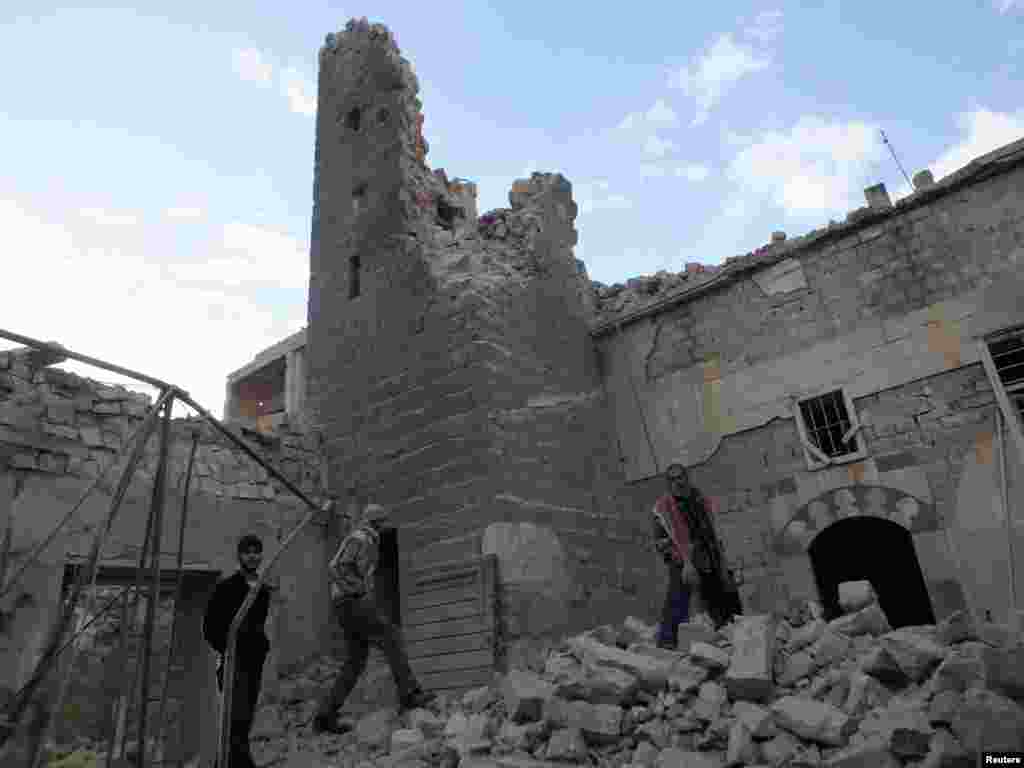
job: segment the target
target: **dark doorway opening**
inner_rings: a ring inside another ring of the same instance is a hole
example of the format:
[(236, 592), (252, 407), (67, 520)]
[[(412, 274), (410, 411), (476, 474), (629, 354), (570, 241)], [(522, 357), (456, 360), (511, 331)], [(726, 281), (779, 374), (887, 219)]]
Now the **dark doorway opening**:
[(380, 555), (375, 577), (375, 590), (379, 609), (382, 615), (390, 618), (395, 625), (401, 625), (399, 569), (399, 554), (397, 529), (381, 532), (380, 545)]
[(922, 572), (916, 556), (910, 532), (898, 524), (881, 518), (869, 517), (856, 517), (839, 520), (822, 531), (812, 542), (808, 550), (826, 620), (840, 616), (838, 585), (846, 581), (867, 580), (872, 584), (880, 605), (893, 628), (935, 623), (935, 617)]

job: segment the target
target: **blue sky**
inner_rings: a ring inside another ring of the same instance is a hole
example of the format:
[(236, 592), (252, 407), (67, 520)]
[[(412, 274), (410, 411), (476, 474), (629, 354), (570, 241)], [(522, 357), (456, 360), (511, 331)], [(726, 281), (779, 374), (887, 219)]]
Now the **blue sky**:
[[(939, 178), (985, 152), (1024, 135), (1024, 0), (936, 3), (634, 3), (629, 6), (546, 2), (417, 4), (376, 0), (372, 4), (235, 2), (87, 6), (6, 0), (0, 13), (0, 63), (7, 76), (0, 111), (0, 235), (6, 268), (0, 327), (47, 340), (173, 381), (220, 415), (226, 375), (266, 346), (305, 325), (317, 52), (325, 36), (358, 15), (387, 24), (420, 78), (430, 165), (478, 183), (480, 212), (506, 204), (511, 181), (537, 170), (564, 173), (580, 206), (578, 253), (595, 279), (609, 284), (695, 262), (714, 264), (768, 242), (773, 229), (799, 235), (863, 204), (863, 188), (883, 180), (895, 198), (908, 191), (877, 131), (884, 128), (909, 174), (926, 167)], [(100, 379), (119, 380), (79, 366), (68, 366)]]

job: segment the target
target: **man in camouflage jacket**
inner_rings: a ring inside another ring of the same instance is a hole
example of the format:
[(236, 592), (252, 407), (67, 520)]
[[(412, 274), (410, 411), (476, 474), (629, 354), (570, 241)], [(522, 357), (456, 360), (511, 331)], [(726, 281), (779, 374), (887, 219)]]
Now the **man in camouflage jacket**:
[(342, 542), (328, 566), (332, 602), (343, 630), (346, 649), (346, 658), (341, 671), (327, 695), (323, 697), (313, 723), (315, 731), (341, 733), (349, 730), (349, 726), (337, 724), (336, 716), (365, 670), (371, 642), (378, 644), (384, 652), (397, 686), (401, 709), (410, 709), (425, 706), (436, 697), (422, 691), (410, 667), (399, 626), (380, 615), (374, 592), (374, 577), (379, 560), (381, 531), (393, 529), (386, 509), (376, 504), (367, 505), (361, 521)]

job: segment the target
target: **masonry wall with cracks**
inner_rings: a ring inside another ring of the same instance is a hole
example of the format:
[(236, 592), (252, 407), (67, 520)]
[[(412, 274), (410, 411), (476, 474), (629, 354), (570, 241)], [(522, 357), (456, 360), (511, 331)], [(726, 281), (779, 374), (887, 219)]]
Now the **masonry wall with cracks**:
[[(93, 381), (57, 368), (27, 349), (0, 353), (0, 570), (8, 580), (22, 567), (30, 553), (53, 530), (141, 422), (151, 400), (147, 395)], [(194, 431), (200, 432), (191, 487), (183, 563), (191, 569), (182, 609), (192, 622), (184, 631), (196, 634), (209, 591), (217, 578), (235, 570), (237, 538), (248, 531), (262, 537), (267, 555), (305, 514), (306, 507), (205, 423), (191, 419), (174, 419), (168, 471), (168, 492), (162, 534), (163, 569), (175, 568), (186, 465)], [(97, 524), (106, 516), (124, 457), (74, 517), (0, 603), (0, 704), (26, 681), (35, 664), (58, 607), (62, 582), (70, 556), (87, 556)], [(323, 573), (331, 531), (327, 521), (318, 520), (282, 559), (270, 582), (276, 586), (273, 615), (268, 627), (274, 652), (267, 670), (268, 681), (275, 679), (277, 666), (287, 668), (321, 652), (330, 626)], [(138, 562), (157, 461), (157, 439), (149, 443), (102, 554), (101, 563)], [(289, 433), (265, 436), (247, 435), (265, 455), (315, 499), (321, 494), (320, 461), (313, 435)], [(190, 687), (196, 697), (188, 706), (195, 738), (209, 742), (215, 695), (210, 689), (214, 659), (200, 639), (188, 639), (200, 650), (192, 667), (196, 676)]]
[[(669, 301), (687, 287), (666, 289), (645, 304), (635, 287), (625, 307), (602, 306), (597, 317), (597, 335), (627, 483), (623, 493), (629, 505), (647, 511), (665, 485), (657, 473), (675, 459), (691, 467), (693, 480), (717, 500), (726, 548), (744, 583), (741, 589), (746, 609), (755, 611), (817, 596), (807, 552), (779, 543), (810, 503), (866, 494), (869, 487), (885, 489), (886, 516), (897, 514), (891, 504), (923, 510), (910, 530), (934, 609), (941, 617), (963, 604), (998, 621), (1014, 621), (1010, 581), (1011, 548), (1017, 576), (1016, 593), (1024, 595), (1024, 519), (1013, 490), (1021, 482), (1014, 443), (1007, 437), (1009, 513), (1000, 500), (994, 397), (980, 361), (979, 345), (985, 334), (1024, 323), (1020, 266), (1024, 257), (1024, 177), (1018, 141), (898, 206), (864, 212), (798, 241), (778, 242), (695, 282), (692, 299)], [(844, 387), (861, 419), (866, 455), (862, 460), (825, 469), (808, 469), (793, 416), (794, 400)], [(628, 318), (629, 312), (663, 303), (646, 317)]]
[[(402, 558), (420, 565), (493, 552), (499, 556), (505, 637), (516, 654), (516, 642), (582, 626), (647, 600), (622, 579), (623, 560), (646, 558), (632, 531), (621, 526), (614, 495), (621, 481), (594, 348), (587, 339), (594, 293), (574, 255), (576, 208), (569, 183), (559, 175), (536, 174), (513, 185), (509, 206), (477, 218), (472, 187), (448, 183), (443, 171), (430, 172), (418, 131), (422, 123), (416, 78), (385, 27), (353, 21), (321, 51), (317, 137), (317, 177), (309, 320), (309, 400), (313, 421), (324, 431), (331, 487), (346, 487), (353, 498), (392, 504), (400, 527)], [(541, 538), (552, 554), (528, 570), (521, 567)], [(358, 269), (359, 292), (352, 287)]]

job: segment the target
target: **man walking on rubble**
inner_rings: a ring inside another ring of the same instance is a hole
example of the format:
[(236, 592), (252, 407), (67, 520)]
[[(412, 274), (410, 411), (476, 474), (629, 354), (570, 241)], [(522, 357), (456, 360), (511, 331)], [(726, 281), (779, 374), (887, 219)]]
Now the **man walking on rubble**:
[(379, 613), (373, 586), (373, 579), (380, 556), (380, 536), (383, 531), (393, 529), (387, 510), (380, 505), (370, 504), (366, 508), (359, 524), (342, 542), (329, 564), (331, 597), (344, 634), (346, 657), (342, 669), (330, 690), (322, 699), (313, 723), (314, 732), (344, 733), (351, 729), (350, 725), (337, 723), (337, 714), (354, 688), (366, 667), (371, 642), (379, 644), (385, 654), (398, 690), (401, 710), (424, 707), (435, 699), (435, 695), (422, 691), (409, 664), (400, 628)]
[[(264, 628), (269, 609), (270, 589), (264, 584), (239, 628), (236, 639), (235, 670), (231, 715), (229, 768), (255, 768), (249, 745), (249, 737), (260, 692), (264, 664), (270, 647)], [(258, 581), (263, 548), (260, 538), (250, 534), (240, 538), (237, 549), (240, 568), (231, 576), (218, 583), (207, 605), (203, 626), (204, 636), (209, 645), (220, 655), (217, 670), (218, 690), (223, 691), (223, 669), (227, 638), (231, 623), (249, 593), (251, 585)]]
[(679, 624), (688, 621), (691, 598), (697, 594), (717, 628), (723, 626), (732, 616), (742, 612), (737, 593), (727, 570), (723, 553), (712, 523), (710, 504), (700, 491), (691, 485), (685, 467), (673, 463), (667, 468), (668, 494), (657, 500), (653, 512), (655, 550), (662, 556), (669, 568), (669, 580), (658, 637), (658, 646), (676, 649)]

